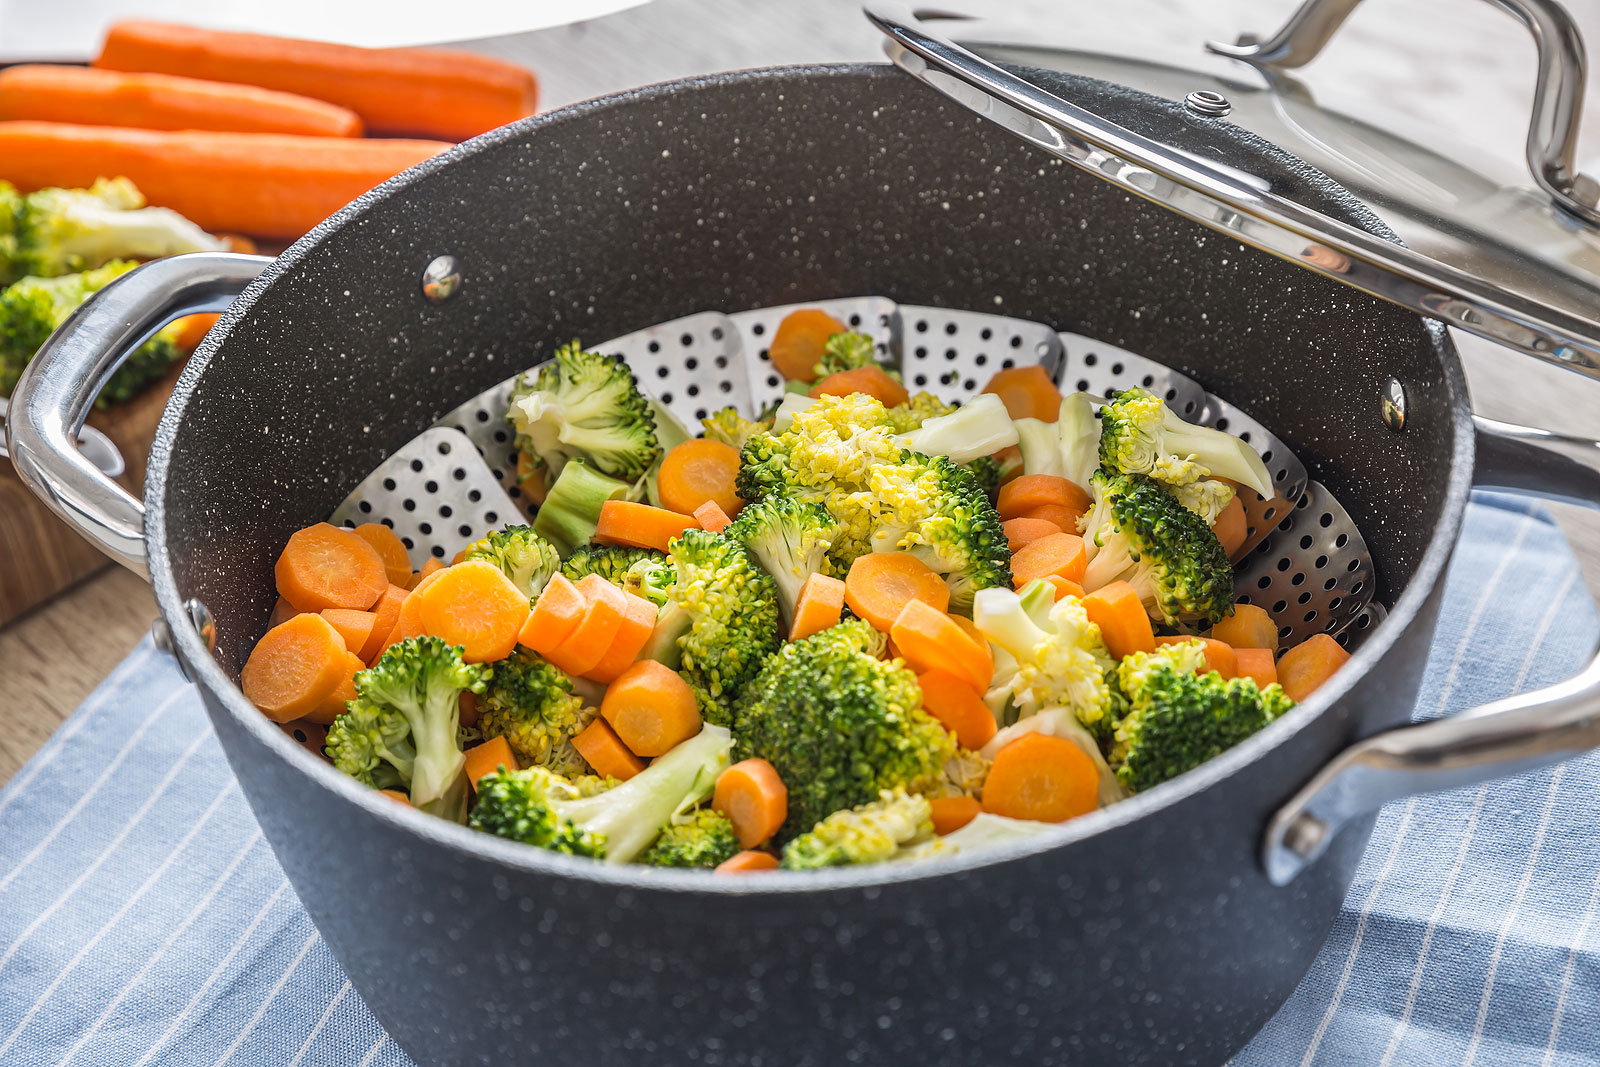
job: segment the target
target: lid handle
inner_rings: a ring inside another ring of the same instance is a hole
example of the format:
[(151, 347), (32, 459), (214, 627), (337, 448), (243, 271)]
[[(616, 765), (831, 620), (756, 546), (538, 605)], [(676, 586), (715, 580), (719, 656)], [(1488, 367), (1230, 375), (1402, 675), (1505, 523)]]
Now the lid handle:
[[(1568, 12), (1555, 0), (1488, 0), (1520, 20), (1533, 37), (1537, 52), (1537, 79), (1526, 143), (1526, 159), (1534, 180), (1562, 208), (1590, 222), (1600, 224), (1600, 183), (1577, 169), (1575, 155), (1580, 132), (1586, 75), (1586, 53), (1580, 30)], [(1260, 67), (1298, 68), (1314, 60), (1362, 0), (1306, 0), (1279, 29), (1264, 41), (1255, 34), (1242, 34), (1235, 44), (1207, 42), (1210, 51)]]

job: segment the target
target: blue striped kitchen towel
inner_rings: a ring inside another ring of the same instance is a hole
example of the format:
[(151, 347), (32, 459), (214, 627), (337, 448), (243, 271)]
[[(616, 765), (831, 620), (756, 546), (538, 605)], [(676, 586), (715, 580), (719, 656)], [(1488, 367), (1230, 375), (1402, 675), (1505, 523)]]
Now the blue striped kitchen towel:
[[(287, 885), (239, 793), (194, 692), (147, 642), (135, 652), (0, 794), (0, 1065), (363, 1067), (409, 1063), (356, 996)], [(1571, 1065), (1600, 1063), (1600, 840), (1593, 798), (1600, 793), (1600, 757), (1492, 785), (1401, 802), (1385, 810), (1335, 931), (1292, 999), (1234, 1062), (1241, 1067), (1300, 1065)], [(1571, 675), (1595, 647), (1600, 623), (1572, 555), (1545, 513), (1516, 498), (1483, 495), (1472, 507), (1453, 570), (1417, 716), (1445, 714)]]

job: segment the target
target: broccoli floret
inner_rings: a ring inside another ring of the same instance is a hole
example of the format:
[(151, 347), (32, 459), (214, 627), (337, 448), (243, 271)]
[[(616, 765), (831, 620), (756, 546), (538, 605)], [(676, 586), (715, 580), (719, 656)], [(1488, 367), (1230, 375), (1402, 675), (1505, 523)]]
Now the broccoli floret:
[(583, 350), (576, 340), (557, 350), (554, 358), (524, 375), (513, 389), (506, 417), (517, 433), (516, 445), (538, 466), (546, 468), (557, 479), (569, 461), (582, 458), (602, 474), (632, 482), (642, 479), (659, 453), (656, 426), (650, 403), (636, 385), (628, 367), (621, 359)]
[(1090, 592), (1120, 579), (1134, 586), (1151, 617), (1170, 625), (1182, 621), (1209, 625), (1232, 612), (1234, 579), (1232, 567), (1217, 537), (1205, 521), (1154, 482), (1141, 475), (1119, 475), (1100, 470), (1090, 479), (1096, 505), (1083, 523), (1085, 537), (1093, 552), (1082, 584)]
[(561, 573), (574, 583), (588, 574), (596, 574), (612, 584), (652, 601), (659, 606), (666, 603), (668, 590), (674, 579), (674, 570), (662, 552), (647, 548), (615, 545), (586, 545), (576, 549), (561, 565)]
[(484, 693), (491, 673), (487, 667), (465, 663), (460, 646), (450, 646), (435, 636), (407, 638), (390, 647), (371, 668), (355, 674), (356, 697), (330, 727), (325, 749), (339, 770), (369, 784), (400, 782), (408, 787), (414, 807), (460, 823), (465, 818), (467, 789), (459, 732), (459, 697), (462, 692)]
[(783, 848), (781, 866), (786, 869), (807, 870), (836, 866), (876, 863), (891, 860), (902, 850), (929, 840), (934, 836), (930, 804), (925, 797), (896, 789), (883, 791), (877, 800), (851, 809), (834, 812), (818, 823), (813, 829), (790, 840)]
[(981, 456), (965, 464), (965, 468), (971, 472), (977, 485), (992, 499), (999, 487), (1006, 473), (1005, 464), (996, 456)]
[(98, 267), (115, 260), (146, 260), (184, 253), (226, 250), (227, 245), (167, 208), (148, 207), (137, 187), (126, 178), (99, 179), (88, 189), (46, 188), (20, 197), (10, 185), (0, 197), (0, 214), (9, 210), (10, 218), (0, 223), (0, 245), (0, 286), (26, 276), (55, 277)]
[(1087, 490), (1090, 477), (1099, 465), (1100, 425), (1093, 406), (1094, 398), (1083, 391), (1064, 396), (1056, 422), (1047, 422), (1033, 418), (1015, 419), (1024, 473), (1062, 477)]
[[(871, 366), (882, 366), (878, 363), (875, 343), (871, 337), (859, 332), (847, 331), (831, 335), (825, 344), (822, 356), (814, 367), (814, 381), (835, 373)], [(883, 367), (897, 382), (901, 376), (896, 372)]]
[(978, 395), (951, 413), (928, 419), (917, 430), (898, 436), (895, 440), (903, 447), (925, 454), (941, 454), (958, 463), (967, 463), (982, 457), (986, 457), (1018, 443), (1018, 432), (1003, 402), (997, 395), (985, 393)]
[(491, 533), (467, 546), (464, 552), (464, 560), (484, 560), (495, 565), (531, 599), (535, 598), (561, 566), (561, 558), (555, 546), (540, 536), (528, 525), (514, 524)]
[(611, 863), (629, 863), (654, 841), (675, 815), (699, 803), (712, 791), (716, 779), (729, 764), (730, 735), (726, 729), (708, 724), (695, 736), (681, 743), (626, 781), (597, 793), (539, 766), (518, 771), (498, 771), (480, 779), (470, 825), (477, 829), (552, 850), (601, 858)]
[(1131, 708), (1132, 697), (1143, 690), (1152, 672), (1164, 666), (1180, 673), (1197, 673), (1206, 669), (1205, 643), (1198, 639), (1162, 644), (1150, 652), (1134, 652), (1122, 658), (1109, 680)]
[(567, 554), (590, 541), (596, 530), (600, 511), (606, 501), (614, 499), (636, 499), (634, 484), (609, 477), (594, 470), (581, 460), (572, 460), (565, 465), (552, 485), (533, 522), (533, 530), (553, 543), (562, 554)]
[(770, 431), (772, 423), (771, 418), (751, 420), (743, 418), (735, 407), (727, 406), (701, 420), (705, 438), (727, 444), (736, 449), (742, 449), (747, 440), (755, 434)]
[(921, 794), (930, 797), (966, 796), (981, 800), (982, 790), (992, 766), (992, 760), (977, 752), (958, 747), (943, 768), (943, 773), (931, 785), (918, 789)]
[(1186, 485), (1214, 475), (1249, 486), (1264, 498), (1273, 497), (1271, 478), (1262, 460), (1248, 444), (1224, 431), (1187, 423), (1173, 414), (1162, 399), (1140, 388), (1118, 393), (1100, 411), (1099, 463), (1104, 468), (1125, 474), (1142, 474), (1169, 486)]
[(920, 391), (910, 397), (906, 403), (886, 408), (886, 415), (894, 432), (900, 434), (907, 434), (917, 429), (930, 419), (948, 415), (957, 410), (955, 405), (948, 403), (925, 391)]
[(745, 507), (724, 532), (748, 549), (774, 581), (783, 619), (792, 620), (801, 588), (812, 573), (833, 574), (827, 555), (838, 524), (820, 504), (799, 502), (783, 495), (771, 495)]
[(954, 736), (921, 708), (922, 696), (914, 674), (898, 660), (880, 660), (882, 637), (862, 620), (848, 620), (812, 636), (786, 645), (763, 666), (736, 709), (734, 723), (737, 758), (761, 757), (771, 762), (788, 788), (788, 816), (777, 838), (784, 841), (808, 830), (834, 812), (870, 803), (884, 790), (899, 788), (918, 791), (935, 786), (956, 749)]
[(739, 841), (730, 820), (721, 813), (709, 808), (701, 808), (687, 816), (684, 821), (669, 824), (655, 841), (639, 858), (639, 862), (647, 865), (680, 868), (714, 868), (740, 851)]
[(1043, 706), (1068, 707), (1087, 726), (1103, 721), (1110, 705), (1106, 673), (1114, 664), (1097, 625), (1090, 621), (1079, 599), (1070, 595), (1049, 606), (1042, 622), (1028, 608), (1042, 609), (1031, 587), (1029, 601), (1009, 590), (989, 589), (979, 592), (975, 603), (974, 622), (982, 634), (1007, 654), (1007, 660), (998, 664), (990, 696), (1003, 692), (1006, 702), (1016, 704), (1022, 716), (1029, 716)]
[(1235, 491), (1230, 484), (1216, 479), (1202, 479), (1187, 484), (1166, 487), (1184, 507), (1198, 516), (1209, 526), (1214, 525), (1218, 517), (1235, 496)]
[(483, 738), (504, 737), (523, 765), (540, 765), (567, 776), (589, 773), (590, 768), (570, 743), (597, 715), (597, 709), (585, 707), (566, 674), (531, 651), (521, 647), (509, 657), (496, 663), (487, 689), (480, 703), (480, 716), (476, 725)]

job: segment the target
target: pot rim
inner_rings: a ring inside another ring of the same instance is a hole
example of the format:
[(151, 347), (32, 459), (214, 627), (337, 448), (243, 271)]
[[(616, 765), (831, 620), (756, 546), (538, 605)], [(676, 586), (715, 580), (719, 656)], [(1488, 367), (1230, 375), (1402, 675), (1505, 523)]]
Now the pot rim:
[(1444, 510), (1411, 579), (1376, 632), (1354, 653), (1350, 665), (1311, 698), (1242, 743), (1169, 782), (1025, 840), (976, 852), (903, 864), (881, 864), (806, 872), (774, 871), (757, 878), (715, 878), (702, 871), (680, 871), (570, 857), (488, 835), (402, 806), (342, 774), (304, 749), (254, 707), (209, 652), (183, 606), (163, 533), (165, 489), (172, 445), (186, 409), (214, 354), (268, 288), (329, 238), (362, 218), (371, 208), (471, 155), (627, 104), (723, 84), (777, 83), (797, 77), (848, 78), (905, 77), (889, 63), (838, 63), (753, 68), (668, 81), (594, 98), (507, 125), (462, 143), (377, 186), (317, 226), (271, 263), (227, 310), (182, 371), (159, 425), (146, 472), (145, 496), (149, 573), (157, 602), (174, 638), (174, 649), (196, 682), (248, 737), (275, 758), (293, 763), (314, 785), (362, 809), (363, 813), (467, 859), (486, 859), (519, 871), (619, 889), (726, 896), (788, 896), (832, 891), (873, 890), (1003, 866), (1109, 832), (1182, 802), (1263, 760), (1329, 711), (1413, 624), (1450, 560), (1472, 486), (1474, 438), (1464, 370), (1442, 324), (1420, 320), (1442, 367), (1454, 429)]

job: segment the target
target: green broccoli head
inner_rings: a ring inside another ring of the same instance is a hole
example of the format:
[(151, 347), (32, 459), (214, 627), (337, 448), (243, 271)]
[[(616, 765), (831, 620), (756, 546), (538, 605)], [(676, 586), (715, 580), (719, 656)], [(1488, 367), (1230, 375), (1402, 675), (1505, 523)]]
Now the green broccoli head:
[(409, 788), (413, 806), (459, 823), (465, 817), (466, 779), (459, 735), (459, 697), (462, 692), (484, 693), (492, 672), (486, 666), (465, 663), (460, 646), (450, 646), (435, 636), (409, 638), (392, 645), (371, 668), (355, 674), (356, 698), (331, 726), (325, 749), (339, 770), (369, 784), (400, 782)]
[(901, 850), (932, 839), (934, 834), (929, 801), (923, 796), (897, 789), (883, 791), (876, 801), (828, 815), (811, 830), (792, 839), (783, 848), (781, 866), (786, 869), (805, 870), (882, 862), (894, 859)]
[(1216, 479), (1205, 478), (1190, 483), (1168, 487), (1173, 496), (1187, 509), (1201, 518), (1208, 526), (1212, 525), (1235, 496), (1235, 491), (1230, 484)]
[(740, 851), (739, 841), (730, 820), (724, 815), (710, 808), (700, 808), (681, 821), (669, 824), (655, 841), (639, 858), (640, 863), (653, 866), (680, 868), (714, 868)]
[(978, 593), (973, 620), (982, 634), (1008, 655), (998, 666), (991, 692), (1003, 690), (1008, 701), (1016, 704), (1023, 717), (1049, 705), (1070, 708), (1084, 725), (1091, 727), (1105, 719), (1112, 703), (1105, 673), (1115, 665), (1097, 625), (1090, 621), (1079, 598), (1067, 596), (1047, 607), (1036, 605), (1045, 619), (1037, 621), (1028, 609), (1031, 601), (1009, 590), (986, 589)]
[(597, 858), (605, 857), (604, 836), (580, 828), (561, 813), (562, 804), (580, 799), (581, 791), (565, 778), (543, 767), (532, 767), (522, 770), (512, 771), (502, 768), (479, 779), (469, 825), (474, 829), (555, 852)]
[(1111, 474), (1101, 469), (1090, 479), (1096, 506), (1085, 519), (1084, 536), (1095, 549), (1082, 584), (1091, 591), (1121, 579), (1134, 586), (1151, 617), (1171, 625), (1181, 621), (1208, 625), (1231, 613), (1233, 601), (1233, 569), (1219, 541), (1205, 521), (1184, 507), (1175, 497), (1144, 476)]
[(626, 364), (619, 359), (584, 350), (576, 339), (558, 350), (554, 358), (524, 375), (513, 389), (506, 417), (517, 433), (517, 446), (538, 466), (558, 477), (569, 460), (583, 459), (602, 474), (632, 482), (643, 477), (659, 453), (655, 422), (648, 399), (640, 392)]
[(774, 580), (783, 619), (792, 619), (801, 588), (812, 573), (833, 574), (828, 555), (838, 523), (820, 504), (797, 501), (785, 495), (774, 494), (746, 506), (724, 532), (744, 546)]
[(612, 584), (650, 600), (659, 606), (667, 602), (667, 591), (674, 579), (673, 568), (663, 553), (649, 548), (615, 545), (585, 545), (576, 549), (561, 565), (561, 573), (574, 583), (589, 574), (596, 574)]
[(727, 406), (701, 420), (705, 438), (726, 444), (740, 450), (752, 435), (770, 431), (773, 421), (770, 415), (753, 420), (745, 419), (734, 406)]
[(493, 675), (479, 704), (480, 715), (476, 725), (483, 738), (504, 737), (523, 765), (541, 765), (567, 776), (589, 773), (589, 766), (575, 750), (570, 741), (596, 717), (597, 709), (585, 708), (582, 700), (574, 694), (571, 678), (530, 650), (519, 647), (511, 656), (494, 664)]
[(494, 564), (531, 599), (536, 597), (548, 581), (561, 568), (561, 558), (555, 546), (535, 532), (530, 525), (514, 524), (491, 533), (467, 546), (463, 553), (466, 560), (483, 560)]
[(914, 674), (898, 660), (879, 660), (874, 653), (882, 639), (862, 620), (847, 620), (813, 636), (787, 644), (763, 666), (737, 706), (734, 719), (737, 759), (759, 757), (770, 761), (788, 787), (788, 817), (777, 837), (783, 841), (809, 830), (833, 812), (872, 802), (883, 791), (900, 787), (917, 792), (935, 786), (956, 749), (954, 736), (922, 709), (922, 696)]
[[(825, 343), (822, 356), (814, 367), (814, 380), (820, 379), (831, 374), (871, 366), (878, 366), (875, 341), (868, 335), (853, 330), (834, 334)], [(900, 377), (898, 373), (891, 370), (886, 372), (897, 381)]]
[(895, 434), (906, 434), (917, 429), (930, 419), (945, 416), (957, 410), (956, 405), (948, 403), (925, 391), (918, 391), (904, 404), (886, 408), (886, 415)]
[[(721, 725), (731, 722), (734, 701), (767, 657), (778, 648), (782, 640), (776, 584), (739, 542), (725, 534), (691, 529), (678, 536), (669, 546), (669, 559), (677, 576), (669, 591), (669, 601), (656, 628), (666, 633), (678, 626), (676, 649), (681, 672), (695, 693), (704, 721)], [(672, 623), (668, 613), (676, 615), (682, 625)]]
[(1172, 413), (1161, 398), (1139, 388), (1118, 393), (1100, 409), (1100, 467), (1119, 473), (1144, 475), (1169, 486), (1187, 485), (1213, 475), (1248, 486), (1267, 499), (1273, 495), (1271, 478), (1262, 460), (1247, 443), (1224, 431), (1185, 422)]

